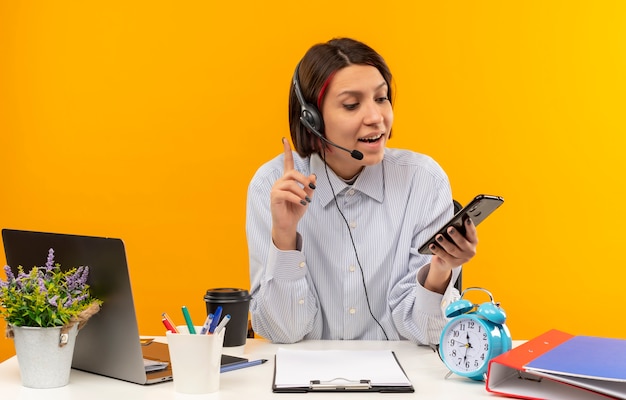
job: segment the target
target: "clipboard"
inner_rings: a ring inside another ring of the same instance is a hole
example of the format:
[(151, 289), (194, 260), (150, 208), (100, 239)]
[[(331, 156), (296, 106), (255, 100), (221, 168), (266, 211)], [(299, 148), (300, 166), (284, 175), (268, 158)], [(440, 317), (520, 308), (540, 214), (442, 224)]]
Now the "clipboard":
[(336, 392), (365, 392), (410, 393), (415, 392), (413, 386), (399, 362), (394, 352), (390, 350), (312, 350), (294, 350), (279, 348), (275, 356), (273, 385), (272, 390), (276, 393)]

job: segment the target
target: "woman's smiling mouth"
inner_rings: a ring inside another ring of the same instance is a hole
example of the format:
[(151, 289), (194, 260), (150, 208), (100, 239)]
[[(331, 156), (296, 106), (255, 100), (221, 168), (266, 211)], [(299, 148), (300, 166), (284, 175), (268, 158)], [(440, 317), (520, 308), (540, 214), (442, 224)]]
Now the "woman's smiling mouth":
[(383, 133), (381, 133), (376, 136), (364, 138), (359, 138), (358, 140), (362, 142), (369, 143), (374, 143), (381, 139), (383, 137)]

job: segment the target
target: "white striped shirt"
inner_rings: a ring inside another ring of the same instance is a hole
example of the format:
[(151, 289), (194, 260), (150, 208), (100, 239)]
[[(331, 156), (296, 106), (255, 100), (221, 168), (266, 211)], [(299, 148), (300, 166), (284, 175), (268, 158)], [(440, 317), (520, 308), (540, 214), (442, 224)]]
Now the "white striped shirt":
[[(370, 340), (385, 339), (385, 335), (368, 311), (367, 297), (373, 313), (390, 340), (408, 339), (421, 344), (438, 343), (440, 333), (447, 320), (443, 313), (443, 307), (459, 297), (453, 286), (461, 268), (455, 268), (449, 286), (443, 295), (429, 291), (422, 286), (430, 256), (418, 254), (417, 248), (451, 217), (453, 210), (451, 191), (447, 176), (438, 164), (428, 156), (405, 150), (387, 148), (382, 163), (365, 167), (353, 185), (347, 184), (327, 169), (338, 204), (348, 223), (342, 217), (337, 207), (323, 161), (317, 154), (303, 159), (294, 152), (294, 167), (306, 176), (315, 173), (317, 180), (311, 203), (298, 225), (298, 250), (281, 251), (272, 244), (271, 233), (270, 191), (274, 182), (283, 175), (283, 154), (259, 167), (248, 188), (246, 229), (249, 251), (252, 300), (250, 306), (253, 330), (273, 342), (292, 343), (304, 339), (319, 339)], [(349, 229), (353, 235), (356, 251), (352, 246)], [(362, 275), (367, 289), (366, 299)]]

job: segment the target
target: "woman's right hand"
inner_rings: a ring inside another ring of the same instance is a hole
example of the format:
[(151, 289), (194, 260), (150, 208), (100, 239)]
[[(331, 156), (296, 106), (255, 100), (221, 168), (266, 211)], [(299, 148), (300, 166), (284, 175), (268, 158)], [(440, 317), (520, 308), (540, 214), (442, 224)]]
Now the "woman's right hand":
[(287, 139), (283, 138), (284, 158), (284, 169), (283, 176), (276, 181), (273, 186), (270, 194), (272, 221), (272, 239), (276, 247), (281, 250), (292, 250), (296, 249), (296, 234), (297, 224), (306, 211), (308, 205), (311, 201), (315, 187), (316, 181), (316, 177), (314, 174), (306, 177), (298, 171), (294, 169), (294, 163), (293, 156), (290, 144)]

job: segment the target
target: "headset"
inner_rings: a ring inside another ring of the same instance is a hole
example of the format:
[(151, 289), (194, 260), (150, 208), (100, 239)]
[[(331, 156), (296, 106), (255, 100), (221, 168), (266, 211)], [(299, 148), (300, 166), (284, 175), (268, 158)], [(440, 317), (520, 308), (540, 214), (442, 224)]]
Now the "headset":
[(324, 129), (324, 124), (322, 115), (316, 106), (305, 101), (304, 97), (301, 90), (299, 80), (299, 69), (301, 60), (296, 67), (293, 77), (293, 85), (295, 94), (297, 99), (300, 104), (300, 121), (309, 131), (322, 140), (332, 146), (347, 152), (356, 160), (363, 160), (363, 154), (357, 150), (350, 150), (336, 144), (328, 139), (321, 133)]

